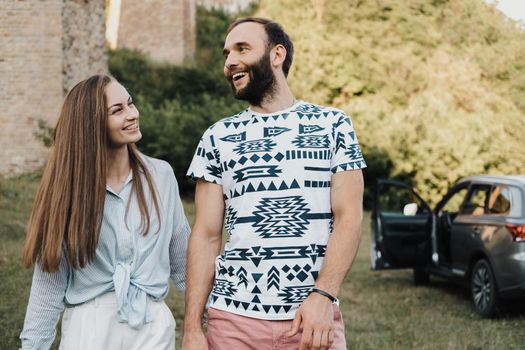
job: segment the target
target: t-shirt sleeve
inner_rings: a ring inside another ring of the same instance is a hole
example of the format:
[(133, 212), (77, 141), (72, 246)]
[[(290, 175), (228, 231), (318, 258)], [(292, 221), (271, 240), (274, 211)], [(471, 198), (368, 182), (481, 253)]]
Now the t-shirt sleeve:
[(337, 121), (333, 126), (332, 130), (334, 143), (333, 148), (333, 156), (331, 162), (331, 172), (334, 174), (341, 171), (362, 169), (366, 167), (366, 165), (351, 119), (344, 112), (340, 112)]
[(222, 185), (222, 171), (220, 165), (220, 155), (216, 143), (216, 138), (213, 133), (210, 127), (203, 135), (198, 145), (189, 168), (186, 175), (194, 179), (202, 179), (206, 181)]

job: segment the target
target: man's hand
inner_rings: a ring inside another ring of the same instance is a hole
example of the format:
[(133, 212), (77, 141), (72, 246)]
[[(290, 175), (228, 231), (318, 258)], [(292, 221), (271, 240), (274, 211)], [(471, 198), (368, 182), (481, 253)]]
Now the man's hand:
[(299, 350), (305, 350), (309, 349), (316, 350), (325, 350), (330, 348), (334, 340), (333, 327), (333, 320), (334, 318), (332, 302), (327, 298), (316, 293), (311, 293), (309, 297), (303, 302), (296, 314), (290, 331), (286, 334), (290, 337), (296, 335), (302, 324), (302, 336)]
[(185, 331), (183, 338), (182, 345), (182, 350), (208, 350), (208, 346), (206, 338), (202, 330), (195, 330), (193, 331)]

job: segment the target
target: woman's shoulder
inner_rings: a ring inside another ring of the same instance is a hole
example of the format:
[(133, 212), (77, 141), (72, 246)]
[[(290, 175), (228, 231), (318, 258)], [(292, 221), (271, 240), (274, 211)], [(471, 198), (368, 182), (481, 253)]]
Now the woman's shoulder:
[(170, 164), (166, 161), (148, 156), (143, 154), (141, 154), (143, 161), (148, 169), (154, 176), (158, 176), (162, 178), (169, 178), (174, 177), (174, 173), (172, 168)]

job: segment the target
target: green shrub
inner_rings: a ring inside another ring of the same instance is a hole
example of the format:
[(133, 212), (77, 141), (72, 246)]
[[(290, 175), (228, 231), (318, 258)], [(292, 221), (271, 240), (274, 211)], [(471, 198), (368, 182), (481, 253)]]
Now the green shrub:
[(190, 193), (193, 187), (185, 175), (192, 159), (197, 145), (204, 131), (209, 126), (219, 119), (233, 114), (240, 109), (237, 102), (233, 104), (224, 98), (214, 98), (207, 94), (201, 94), (200, 101), (192, 102), (182, 102), (176, 99), (170, 101), (166, 101), (162, 106), (156, 107), (139, 99), (138, 105), (141, 115), (141, 128), (143, 137), (138, 146), (145, 154), (168, 161), (174, 169), (182, 193), (186, 194)]

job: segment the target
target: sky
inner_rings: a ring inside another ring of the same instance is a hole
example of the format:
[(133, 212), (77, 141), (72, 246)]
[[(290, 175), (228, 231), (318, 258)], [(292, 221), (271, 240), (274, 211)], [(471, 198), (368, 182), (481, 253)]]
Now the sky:
[(489, 3), (497, 2), (497, 8), (510, 18), (517, 20), (525, 21), (525, 0), (485, 0)]

